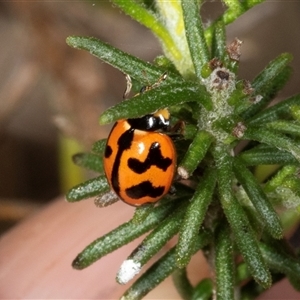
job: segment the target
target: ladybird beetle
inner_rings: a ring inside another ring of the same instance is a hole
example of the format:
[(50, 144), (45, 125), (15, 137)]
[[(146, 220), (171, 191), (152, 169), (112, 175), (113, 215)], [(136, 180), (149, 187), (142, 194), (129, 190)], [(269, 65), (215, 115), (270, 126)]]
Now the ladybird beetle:
[[(152, 114), (146, 115), (140, 118), (124, 119), (117, 121), (114, 125), (109, 135), (105, 149), (104, 160), (104, 166), (105, 174), (112, 189), (125, 203), (135, 206), (156, 202), (168, 192), (172, 183), (176, 166), (176, 152), (171, 138), (163, 132), (168, 129), (170, 115), (168, 109), (161, 109)], [(148, 91), (151, 86), (142, 89)]]

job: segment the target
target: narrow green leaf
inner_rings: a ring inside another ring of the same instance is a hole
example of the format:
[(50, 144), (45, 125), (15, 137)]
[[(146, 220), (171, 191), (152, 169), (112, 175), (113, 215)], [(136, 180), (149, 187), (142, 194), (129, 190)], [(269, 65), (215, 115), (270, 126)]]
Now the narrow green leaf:
[(268, 64), (266, 68), (254, 79), (251, 86), (255, 89), (254, 94), (259, 97), (263, 97), (259, 101), (257, 100), (249, 109), (245, 111), (242, 115), (244, 119), (248, 119), (256, 114), (264, 108), (273, 99), (276, 94), (283, 86), (289, 78), (291, 74), (291, 69), (288, 65), (292, 59), (291, 55), (287, 53), (283, 53), (276, 58)]
[(275, 121), (268, 123), (266, 123), (266, 127), (280, 132), (298, 137), (300, 136), (300, 124), (292, 121), (280, 120), (276, 121)]
[(297, 95), (283, 101), (264, 110), (249, 120), (248, 119), (247, 124), (252, 126), (255, 125), (265, 125), (266, 123), (280, 119), (287, 118), (292, 115), (292, 107), (295, 105), (300, 105), (300, 95)]
[(219, 230), (216, 241), (216, 256), (215, 260), (216, 274), (216, 284), (217, 300), (223, 300), (234, 299), (235, 275), (234, 268), (233, 245), (231, 239), (230, 230), (227, 224), (222, 226)]
[(270, 287), (271, 283), (271, 279), (270, 274), (268, 269), (257, 245), (257, 241), (253, 233), (246, 216), (236, 200), (233, 197), (230, 201), (230, 206), (226, 207), (229, 203), (223, 204), (224, 210), (233, 231), (234, 235), (236, 239), (237, 245), (242, 254), (244, 259), (248, 266), (252, 275), (257, 282), (265, 288)]
[(74, 163), (79, 166), (83, 167), (89, 170), (95, 171), (99, 173), (103, 173), (103, 157), (100, 156), (92, 153), (77, 153), (79, 154), (75, 154), (72, 158)]
[(83, 269), (87, 267), (102, 257), (128, 243), (155, 227), (158, 224), (167, 216), (169, 215), (174, 208), (174, 204), (170, 203), (165, 205), (161, 205), (155, 208), (148, 216), (143, 223), (137, 224), (134, 222), (132, 220), (121, 225), (115, 229), (101, 237), (97, 239), (89, 245), (77, 256), (73, 262), (72, 266), (76, 269)]
[(94, 143), (92, 147), (92, 152), (94, 152), (95, 154), (102, 155), (103, 157), (104, 153), (106, 144), (107, 140), (108, 139), (101, 139), (103, 140), (99, 140)]
[(236, 89), (233, 91), (228, 100), (229, 105), (233, 106), (235, 114), (239, 116), (253, 104), (251, 100), (251, 96), (252, 96), (254, 90), (253, 89), (250, 82), (246, 80), (239, 80), (236, 85)]
[[(149, 63), (143, 61), (114, 47), (95, 38), (91, 37), (69, 36), (66, 41), (68, 45), (76, 49), (85, 50), (109, 64), (118, 69), (122, 72), (129, 75), (133, 78), (139, 81), (142, 85), (147, 85), (151, 82), (156, 82), (158, 78), (162, 75), (163, 71), (159, 68)], [(168, 82), (176, 82), (181, 81), (181, 78), (177, 75), (170, 72), (168, 74)]]
[(195, 193), (191, 200), (191, 202), (186, 211), (182, 224), (181, 224), (178, 242), (176, 248), (176, 263), (178, 267), (182, 268), (188, 264), (193, 254), (192, 250), (198, 234), (201, 225), (203, 221), (208, 207), (211, 201), (216, 181), (216, 175), (213, 170), (204, 176), (203, 180), (199, 184)]
[(174, 74), (180, 75), (179, 71), (176, 68), (176, 67), (170, 59), (169, 59), (164, 55), (160, 55), (156, 57), (155, 57), (153, 61), (153, 64), (161, 69), (166, 71), (167, 72), (176, 73)]
[(158, 17), (150, 11), (145, 8), (135, 1), (131, 0), (112, 0), (112, 2), (119, 6), (123, 11), (141, 24), (150, 29), (161, 41), (167, 49), (171, 52), (173, 57), (178, 60), (180, 59), (181, 55), (176, 45), (171, 37), (169, 33), (160, 21)]
[(100, 194), (109, 191), (110, 188), (106, 178), (104, 175), (89, 180), (77, 185), (69, 190), (66, 196), (66, 200), (69, 202), (74, 202), (89, 198)]
[(140, 300), (166, 278), (175, 270), (174, 257), (174, 248), (169, 251), (158, 261), (154, 264), (126, 291), (121, 298), (121, 300)]
[(280, 76), (280, 74), (291, 61), (293, 57), (292, 56), (291, 54), (287, 53), (282, 53), (268, 64), (266, 68), (253, 80), (252, 85), (252, 86), (255, 90), (255, 94), (264, 96), (266, 93), (266, 89), (271, 86), (273, 80), (279, 76)]
[(182, 298), (182, 299), (186, 300), (190, 300), (192, 296), (193, 292), (193, 287), (189, 280), (187, 276), (187, 272), (186, 268), (182, 268), (184, 269), (176, 269), (172, 275), (173, 281), (174, 284), (178, 292)]
[(210, 57), (209, 50), (205, 40), (203, 26), (201, 22), (199, 10), (198, 0), (181, 0), (181, 5), (183, 14), (183, 18), (185, 27), (186, 36), (191, 56), (194, 66), (196, 75), (199, 80), (203, 79), (202, 78), (201, 73), (203, 65), (209, 61)]
[(216, 58), (220, 60), (220, 61), (224, 61), (224, 60), (226, 53), (226, 37), (225, 28), (224, 24), (222, 20), (221, 20), (217, 22), (215, 26), (214, 31), (212, 42), (212, 53), (211, 58)]
[[(159, 284), (167, 277), (177, 269), (175, 259), (175, 248), (173, 248), (169, 251), (161, 258), (148, 269), (135, 283), (126, 291), (121, 299), (124, 300), (137, 300), (142, 298)], [(208, 242), (208, 237), (206, 233), (203, 232), (199, 234), (196, 244), (193, 249), (193, 253), (204, 247)]]
[(256, 5), (260, 3), (265, 2), (265, 0), (247, 0), (243, 2), (244, 7), (247, 9), (249, 9)]
[(144, 221), (152, 210), (154, 209), (154, 203), (149, 203), (136, 208), (135, 211), (134, 215), (132, 219), (133, 222), (137, 224), (138, 224)]
[(286, 253), (285, 253), (279, 249), (263, 243), (260, 243), (260, 248), (264, 258), (267, 263), (271, 269), (278, 271), (292, 277), (300, 282), (300, 260), (293, 257)]
[(214, 284), (210, 278), (205, 278), (198, 283), (194, 289), (193, 296), (192, 294), (191, 300), (210, 300), (212, 297), (214, 286)]
[(241, 199), (241, 197), (240, 195), (236, 195), (239, 203), (245, 203), (245, 205), (243, 205), (243, 211), (244, 211), (246, 215), (248, 220), (249, 220), (249, 224), (251, 224), (251, 227), (257, 237), (261, 237), (263, 235), (264, 231), (264, 225), (262, 219), (257, 216), (257, 212), (254, 206), (249, 205), (249, 199), (245, 193), (239, 189), (241, 194), (243, 195), (241, 196), (247, 199)]
[(248, 10), (252, 7), (266, 0), (249, 0), (245, 2), (241, 2), (237, 0), (224, 0), (224, 2), (229, 8), (218, 18), (213, 22), (210, 25), (205, 31), (205, 37), (207, 41), (208, 45), (211, 45), (214, 29), (217, 23), (221, 20), (224, 22), (224, 25), (227, 25), (231, 23), (236, 20), (239, 16)]
[(251, 277), (251, 273), (250, 273), (246, 263), (242, 262), (237, 266), (236, 271), (236, 281), (238, 285), (242, 284), (243, 282), (247, 280), (248, 281)]
[(300, 147), (298, 143), (291, 139), (283, 135), (267, 129), (259, 127), (248, 127), (244, 133), (243, 139), (248, 140), (253, 140), (275, 147), (280, 150), (286, 151), (290, 153), (296, 158), (299, 163), (300, 161)]
[(171, 60), (176, 67), (180, 74), (185, 78), (195, 78), (195, 73), (193, 63), (190, 54), (188, 44), (186, 38), (186, 34), (184, 25), (183, 14), (180, 1), (173, 1), (155, 0), (155, 6), (165, 27), (179, 50), (180, 54), (180, 57), (174, 57), (171, 52), (171, 49), (164, 47), (164, 52), (167, 57)]
[(227, 9), (225, 13), (223, 15), (223, 19), (227, 22), (225, 23), (229, 23), (233, 21), (240, 15), (245, 11), (243, 6), (241, 2), (238, 0), (223, 0), (223, 1), (227, 7)]
[(199, 131), (195, 136), (186, 153), (178, 168), (178, 171), (181, 176), (186, 179), (190, 177), (201, 161), (204, 157), (208, 150), (213, 140), (213, 138), (208, 132), (204, 131)]
[(292, 105), (290, 109), (291, 113), (293, 119), (299, 122), (300, 122), (300, 105)]
[(242, 152), (237, 156), (242, 159), (246, 166), (265, 165), (280, 164), (278, 165), (298, 164), (298, 161), (289, 152), (280, 150), (272, 146), (264, 145), (262, 145), (262, 144), (258, 146), (249, 150)]
[(177, 183), (175, 180), (174, 185), (176, 193), (176, 196), (179, 197), (186, 196), (190, 198), (194, 193), (195, 190), (191, 187), (179, 181)]
[(227, 152), (228, 150), (221, 145), (216, 147), (214, 154), (218, 175), (218, 185), (220, 201), (233, 233), (238, 247), (244, 259), (248, 266), (251, 273), (257, 282), (265, 288), (271, 287), (271, 277), (268, 269), (264, 261), (261, 253), (254, 233), (250, 225), (247, 217), (241, 206), (233, 195), (232, 184), (232, 178), (234, 177), (232, 169), (232, 157)]
[(266, 183), (264, 187), (264, 191), (268, 193), (273, 192), (279, 187), (283, 185), (285, 180), (290, 176), (296, 174), (297, 170), (298, 167), (293, 165), (287, 165), (282, 168)]
[(249, 198), (265, 225), (267, 230), (274, 238), (279, 239), (283, 237), (283, 230), (278, 216), (268, 198), (263, 191), (262, 187), (258, 183), (253, 175), (240, 160), (236, 158), (234, 161), (234, 170), (237, 178), (242, 185), (246, 192)]
[(264, 183), (266, 180), (267, 179), (275, 173), (277, 172), (280, 167), (280, 165), (257, 165), (253, 170), (253, 174), (256, 179), (258, 183)]
[(211, 104), (210, 99), (203, 85), (197, 85), (190, 83), (168, 84), (167, 86), (163, 83), (158, 88), (152, 89), (133, 98), (121, 102), (105, 111), (100, 117), (100, 124), (106, 124), (124, 118), (134, 118), (142, 116), (148, 113), (152, 113), (158, 109), (164, 108), (181, 103), (189, 101), (198, 101), (203, 104), (206, 108), (211, 109)]
[(120, 199), (116, 193), (112, 190), (107, 191), (109, 192), (102, 193), (98, 195), (94, 198), (94, 203), (96, 207), (103, 208), (113, 204), (120, 200)]
[[(126, 270), (128, 261), (132, 262), (140, 268), (144, 266), (174, 235), (178, 232), (186, 207), (188, 203), (186, 197), (180, 202), (184, 202), (169, 216), (160, 223), (142, 242), (129, 256), (123, 264), (120, 269), (116, 278), (118, 283), (124, 284), (131, 280), (136, 273), (131, 273)], [(126, 276), (123, 275), (126, 274)]]

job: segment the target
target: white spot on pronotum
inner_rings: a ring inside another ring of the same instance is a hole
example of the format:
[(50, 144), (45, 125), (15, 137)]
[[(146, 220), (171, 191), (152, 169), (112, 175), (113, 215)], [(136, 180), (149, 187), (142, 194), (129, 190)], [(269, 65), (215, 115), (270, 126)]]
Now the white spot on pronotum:
[(141, 263), (135, 261), (131, 259), (124, 261), (121, 266), (118, 273), (117, 274), (117, 281), (121, 284), (125, 284), (129, 281), (136, 275), (140, 272), (141, 268)]

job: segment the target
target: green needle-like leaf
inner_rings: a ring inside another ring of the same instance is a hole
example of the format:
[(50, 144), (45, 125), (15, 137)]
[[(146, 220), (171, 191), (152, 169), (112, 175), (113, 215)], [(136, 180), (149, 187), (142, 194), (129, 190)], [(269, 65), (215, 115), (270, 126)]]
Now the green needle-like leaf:
[(99, 140), (94, 143), (92, 147), (92, 152), (94, 152), (95, 154), (102, 155), (103, 157), (104, 153), (106, 144), (107, 140), (108, 139), (101, 139), (103, 140)]
[(225, 21), (227, 20), (226, 24), (227, 23), (231, 22), (236, 19), (236, 17), (244, 12), (244, 8), (242, 4), (243, 3), (238, 0), (223, 0), (223, 1), (226, 5), (228, 7), (224, 16)]
[(74, 202), (89, 198), (109, 191), (110, 188), (106, 178), (104, 175), (89, 180), (82, 183), (74, 187), (69, 190), (66, 196), (67, 201), (70, 202)]
[(289, 118), (292, 114), (291, 108), (295, 105), (300, 105), (300, 95), (296, 95), (264, 110), (256, 115), (247, 122), (247, 124), (252, 126), (255, 125), (255, 126), (264, 125), (268, 122), (269, 122), (284, 118)]
[(154, 204), (156, 203), (149, 203), (136, 208), (135, 211), (134, 215), (132, 219), (132, 221), (136, 223), (137, 224), (141, 223), (146, 219), (150, 212), (154, 209)]
[(300, 282), (300, 260), (293, 257), (281, 251), (281, 249), (277, 250), (277, 249), (269, 245), (262, 243), (260, 243), (260, 248), (264, 257), (265, 260), (271, 269), (284, 273), (292, 277)]
[(183, 300), (190, 300), (192, 296), (193, 292), (193, 287), (190, 282), (187, 276), (187, 271), (184, 267), (183, 269), (176, 269), (172, 275), (173, 281), (176, 288)]
[(250, 273), (246, 263), (243, 262), (239, 264), (236, 269), (236, 281), (239, 285), (247, 280), (248, 281), (251, 277), (251, 273)]
[(269, 63), (267, 67), (254, 79), (252, 83), (252, 86), (255, 90), (255, 94), (264, 96), (266, 92), (265, 89), (269, 87), (272, 83), (272, 80), (278, 76), (280, 76), (281, 71), (285, 69), (286, 66), (290, 63), (292, 59), (292, 55), (288, 53), (283, 53)]
[(220, 300), (234, 299), (234, 286), (235, 282), (233, 250), (233, 245), (231, 240), (230, 231), (227, 223), (224, 227), (223, 224), (218, 233), (216, 241), (216, 254), (215, 263), (216, 267), (217, 299)]
[(159, 206), (152, 211), (148, 216), (143, 223), (137, 224), (131, 220), (128, 222), (121, 225), (115, 229), (100, 238), (97, 239), (89, 245), (77, 256), (73, 262), (72, 266), (76, 269), (83, 269), (87, 267), (102, 257), (128, 243), (143, 234), (150, 230), (161, 222), (174, 209), (173, 207), (175, 203), (170, 203), (168, 204)]
[(176, 253), (177, 257), (176, 262), (177, 266), (181, 268), (188, 264), (193, 254), (192, 250), (198, 234), (200, 228), (203, 221), (208, 207), (212, 199), (212, 195), (214, 190), (216, 179), (216, 173), (212, 170), (204, 177), (202, 181), (199, 185), (192, 199), (190, 204), (187, 209), (180, 229), (179, 239), (176, 248)]
[(242, 159), (246, 166), (267, 165), (277, 164), (284, 165), (294, 164), (298, 163), (298, 162), (293, 155), (286, 151), (283, 151), (278, 149), (271, 146), (265, 145), (260, 144), (259, 146), (243, 152), (239, 154), (238, 158), (239, 157)]
[(197, 78), (200, 80), (202, 79), (201, 73), (203, 65), (209, 61), (210, 56), (209, 52), (204, 35), (203, 26), (199, 17), (199, 9), (198, 0), (181, 0), (181, 4), (183, 15), (183, 20), (184, 20), (186, 36), (191, 56), (194, 66)]
[(192, 294), (191, 300), (210, 300), (212, 296), (214, 287), (214, 284), (210, 278), (205, 278), (198, 283), (194, 289), (193, 296)]
[(277, 148), (280, 150), (286, 151), (290, 153), (296, 158), (299, 163), (300, 161), (300, 148), (299, 143), (298, 143), (287, 137), (283, 135), (267, 129), (263, 129), (258, 127), (254, 127), (252, 128), (248, 127), (246, 131), (244, 133), (243, 139), (250, 140), (254, 140)]
[(103, 157), (100, 156), (92, 153), (78, 153), (73, 156), (73, 162), (77, 165), (85, 168), (89, 170), (95, 171), (99, 173), (103, 173)]
[(222, 21), (221, 20), (217, 23), (216, 24), (214, 29), (214, 33), (212, 43), (212, 53), (211, 58), (217, 58), (221, 61), (224, 61), (225, 56), (226, 44), (226, 40), (225, 27)]
[(159, 20), (158, 16), (156, 16), (150, 11), (145, 8), (135, 1), (131, 0), (112, 0), (115, 4), (119, 6), (123, 11), (141, 24), (150, 29), (161, 41), (167, 49), (171, 52), (173, 57), (177, 60), (181, 58), (181, 54), (178, 49), (176, 44), (174, 42), (169, 33), (163, 25)]
[(242, 185), (248, 195), (249, 199), (253, 204), (265, 225), (267, 230), (273, 237), (278, 239), (282, 238), (283, 234), (283, 230), (278, 216), (272, 205), (263, 191), (263, 190), (256, 180), (253, 175), (244, 165), (239, 159), (235, 159), (234, 164), (234, 170), (237, 178)]
[(121, 102), (105, 111), (100, 117), (100, 124), (106, 124), (120, 119), (129, 118), (136, 118), (163, 108), (189, 101), (194, 101), (198, 100), (201, 104), (209, 110), (211, 107), (211, 103), (204, 86), (190, 83), (185, 83), (165, 85), (162, 82), (162, 86), (143, 93), (133, 98)]
[[(153, 289), (167, 277), (177, 269), (175, 260), (176, 260), (175, 248), (173, 248), (169, 251), (160, 259), (147, 270), (134, 284), (126, 291), (121, 299), (124, 300), (136, 300), (141, 299), (148, 293)], [(200, 233), (195, 244), (193, 249), (193, 253), (197, 252), (201, 248), (205, 246), (208, 242), (208, 237), (206, 233)]]
[(232, 172), (232, 157), (227, 152), (226, 147), (218, 146), (214, 153), (218, 174), (218, 184), (220, 201), (233, 233), (238, 247), (242, 254), (244, 259), (248, 266), (251, 273), (256, 281), (264, 287), (267, 288), (271, 285), (271, 277), (268, 269), (263, 259), (262, 255), (258, 246), (258, 242), (250, 225), (247, 216), (233, 194), (231, 178), (233, 178)]
[[(114, 47), (95, 38), (90, 37), (71, 36), (67, 38), (67, 44), (74, 48), (89, 51), (93, 55), (99, 58), (109, 64), (118, 69), (125, 74), (129, 75), (133, 78), (139, 81), (142, 85), (147, 85), (151, 82), (156, 82), (161, 75), (162, 75), (164, 71), (153, 65), (149, 63), (143, 61)], [(180, 77), (177, 75), (170, 72), (168, 74), (168, 82), (176, 82), (181, 81)]]
[(266, 124), (266, 127), (283, 133), (293, 135), (299, 137), (300, 135), (300, 123), (296, 122), (289, 121), (283, 120), (280, 120), (272, 122)]
[[(160, 223), (143, 241), (131, 254), (126, 260), (132, 260), (136, 264), (138, 264), (140, 268), (154, 256), (178, 231), (183, 216), (188, 203), (187, 198), (184, 198), (179, 202), (183, 202), (174, 212)], [(123, 273), (122, 269), (117, 278), (118, 283), (125, 283), (121, 275), (119, 275)]]
[(262, 98), (252, 105), (242, 115), (244, 119), (248, 119), (256, 114), (264, 108), (273, 99), (276, 94), (282, 87), (287, 81), (291, 73), (291, 70), (288, 65), (292, 59), (291, 55), (287, 53), (283, 53), (275, 59), (269, 63), (267, 67), (256, 77), (252, 83), (252, 87), (254, 88), (254, 95)]
[(212, 38), (214, 30), (216, 23), (217, 23), (221, 20), (223, 21), (226, 26), (236, 20), (239, 16), (248, 10), (252, 7), (265, 1), (266, 0), (250, 0), (246, 1), (230, 0), (224, 0), (224, 2), (228, 8), (222, 15), (213, 22), (212, 23), (205, 31), (205, 35), (208, 45), (211, 45)]
[(208, 133), (204, 131), (199, 131), (194, 138), (187, 151), (178, 168), (177, 169), (182, 171), (182, 173), (179, 171), (180, 175), (186, 178), (190, 177), (201, 161), (205, 156), (213, 140), (213, 137)]
[[(283, 167), (265, 184), (264, 189), (264, 191), (270, 193), (270, 192), (274, 192), (278, 187), (283, 186), (285, 181), (289, 178), (295, 174), (297, 174), (297, 170), (298, 166), (292, 165), (288, 165)], [(298, 187), (299, 189), (300, 187), (300, 186)]]

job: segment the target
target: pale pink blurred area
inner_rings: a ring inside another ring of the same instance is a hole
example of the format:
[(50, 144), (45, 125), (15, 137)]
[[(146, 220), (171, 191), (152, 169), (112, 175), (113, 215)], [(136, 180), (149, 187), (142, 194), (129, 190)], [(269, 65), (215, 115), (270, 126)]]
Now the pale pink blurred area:
[(282, 300), (295, 300), (300, 299), (300, 292), (294, 290), (294, 289), (290, 284), (287, 279), (284, 279), (276, 284), (269, 290), (268, 290), (256, 299), (261, 300), (277, 300), (275, 299)]
[[(116, 283), (115, 276), (121, 264), (142, 239), (140, 238), (102, 258), (84, 270), (75, 270), (70, 266), (73, 260), (89, 243), (130, 219), (135, 209), (121, 202), (106, 208), (95, 208), (92, 198), (78, 203), (66, 203), (62, 197), (54, 202), (18, 225), (0, 238), (0, 299), (118, 299), (132, 283), (132, 281), (123, 286)], [(289, 300), (300, 299), (300, 293), (293, 291), (289, 284), (284, 279), (257, 299), (263, 300), (274, 299)], [(199, 280), (213, 275), (205, 261), (204, 257), (200, 251), (193, 258), (188, 269), (188, 275), (192, 283), (196, 284)], [(146, 296), (145, 299), (181, 299), (174, 286), (170, 276)], [(173, 245), (169, 242), (152, 261), (154, 261)]]
[[(100, 209), (95, 207), (92, 199), (77, 203), (67, 203), (61, 198), (20, 224), (0, 238), (0, 299), (118, 299), (131, 284), (131, 281), (125, 286), (117, 284), (115, 280), (116, 274), (121, 264), (141, 240), (141, 238), (104, 257), (89, 267), (83, 270), (76, 270), (71, 267), (71, 263), (78, 253), (94, 240), (131, 218), (134, 208), (120, 202), (109, 207)], [(181, 299), (174, 287), (170, 277), (145, 297), (145, 299)], [(189, 271), (193, 283), (210, 273), (203, 256), (199, 253), (193, 259)], [(158, 255), (162, 256), (162, 251), (166, 251), (172, 246), (168, 243)]]
[(72, 268), (71, 264), (76, 255), (95, 239), (106, 233), (110, 230), (129, 219), (133, 211), (132, 207), (119, 203), (105, 209), (96, 208), (92, 200), (71, 204), (67, 203), (61, 198), (13, 229), (0, 239), (0, 280), (1, 284), (0, 291), (0, 298), (33, 299), (54, 299), (58, 298), (73, 299), (116, 299), (125, 288), (115, 283), (115, 275), (121, 263), (137, 243), (137, 241), (118, 250), (100, 260), (84, 270), (76, 270)]

